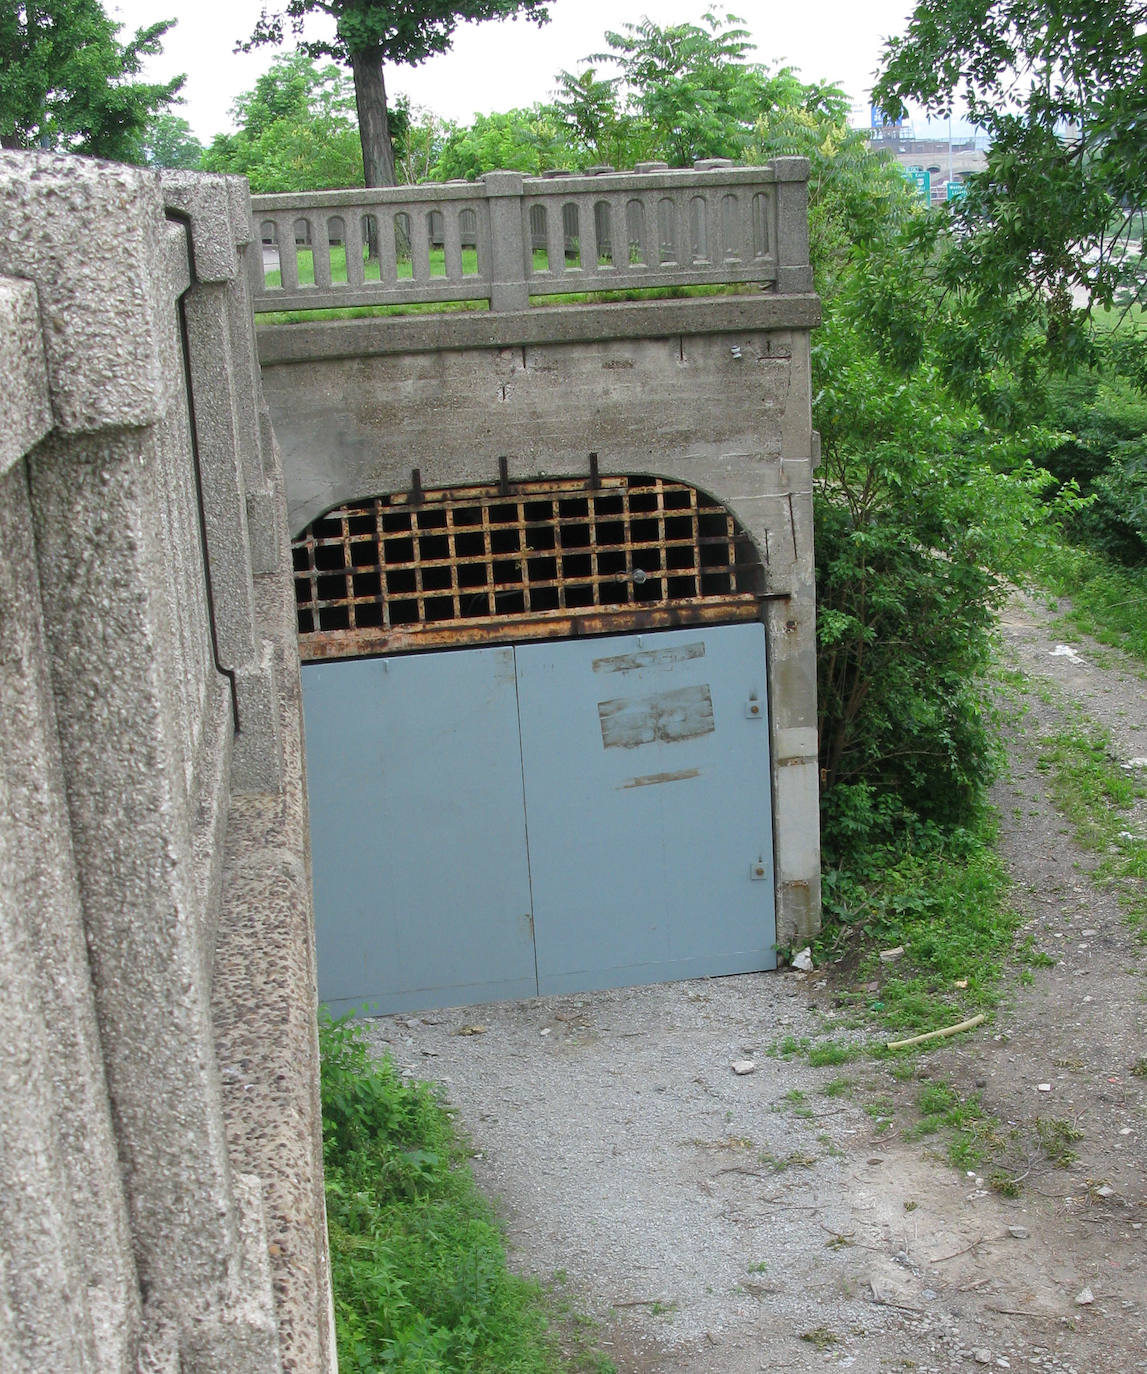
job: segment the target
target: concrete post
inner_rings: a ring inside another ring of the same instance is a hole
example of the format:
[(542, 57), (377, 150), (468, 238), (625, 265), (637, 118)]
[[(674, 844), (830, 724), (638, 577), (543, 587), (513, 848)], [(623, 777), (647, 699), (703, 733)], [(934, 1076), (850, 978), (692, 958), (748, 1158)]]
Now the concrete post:
[(529, 308), (528, 268), (529, 254), (523, 226), (522, 203), (524, 180), (523, 174), (507, 171), (495, 171), (487, 174), (482, 178), (489, 204), (492, 263), (490, 307), (493, 312), (523, 310)]
[(775, 289), (778, 294), (803, 293), (813, 291), (812, 270), (809, 264), (808, 197), (807, 183), (809, 172), (809, 159), (797, 157), (777, 158), (774, 163), (777, 199), (777, 275)]

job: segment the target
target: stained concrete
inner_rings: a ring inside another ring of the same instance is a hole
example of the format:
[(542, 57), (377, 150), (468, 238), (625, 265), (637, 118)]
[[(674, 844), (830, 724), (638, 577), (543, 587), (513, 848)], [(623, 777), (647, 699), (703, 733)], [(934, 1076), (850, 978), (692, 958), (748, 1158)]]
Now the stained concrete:
[(804, 293), (559, 307), (483, 315), (445, 315), (260, 328), (258, 336), (265, 392), (283, 457), (292, 530), (298, 532), (323, 511), (342, 502), (411, 488), (416, 467), (424, 489), (496, 481), (502, 456), (513, 480), (586, 476), (592, 451), (602, 474), (650, 474), (694, 485), (728, 506), (754, 540), (766, 569), (765, 623), (769, 666), (777, 923), (782, 947), (810, 937), (819, 927), (819, 843), (812, 475), (819, 448), (811, 426), (809, 330), (820, 319), (817, 298)]

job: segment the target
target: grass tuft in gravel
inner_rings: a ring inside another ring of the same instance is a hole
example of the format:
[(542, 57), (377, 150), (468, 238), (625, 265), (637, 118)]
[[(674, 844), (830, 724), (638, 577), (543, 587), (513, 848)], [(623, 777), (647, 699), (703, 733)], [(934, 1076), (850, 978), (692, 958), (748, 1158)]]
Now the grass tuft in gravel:
[(1085, 722), (1041, 739), (1038, 767), (1047, 774), (1052, 801), (1072, 825), (1074, 839), (1082, 847), (1101, 855), (1092, 879), (1113, 886), (1121, 906), (1141, 939), (1147, 940), (1147, 838), (1130, 830), (1129, 816), (1136, 801), (1147, 794), (1141, 782), (1116, 762), (1109, 735), (1093, 722)]

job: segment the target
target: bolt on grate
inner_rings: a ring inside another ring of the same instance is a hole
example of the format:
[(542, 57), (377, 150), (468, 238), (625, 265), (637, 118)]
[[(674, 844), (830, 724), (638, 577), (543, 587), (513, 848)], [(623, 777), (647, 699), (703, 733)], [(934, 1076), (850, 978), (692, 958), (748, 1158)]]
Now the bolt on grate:
[(292, 544), (300, 649), (304, 660), (528, 638), (557, 637), (621, 629), (757, 618), (764, 585), (764, 570), (755, 546), (725, 507), (688, 485), (654, 477), (601, 477), (593, 479), (504, 484), (394, 494), (348, 503), (319, 516)]

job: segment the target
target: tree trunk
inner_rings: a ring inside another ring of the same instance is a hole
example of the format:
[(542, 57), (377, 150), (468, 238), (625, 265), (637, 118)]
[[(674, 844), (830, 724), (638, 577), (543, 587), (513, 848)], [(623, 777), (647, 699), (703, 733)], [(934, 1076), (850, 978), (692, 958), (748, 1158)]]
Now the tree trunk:
[(394, 155), (390, 133), (385, 86), (380, 53), (376, 50), (370, 53), (350, 52), (364, 169), (364, 184), (368, 187), (396, 185)]

